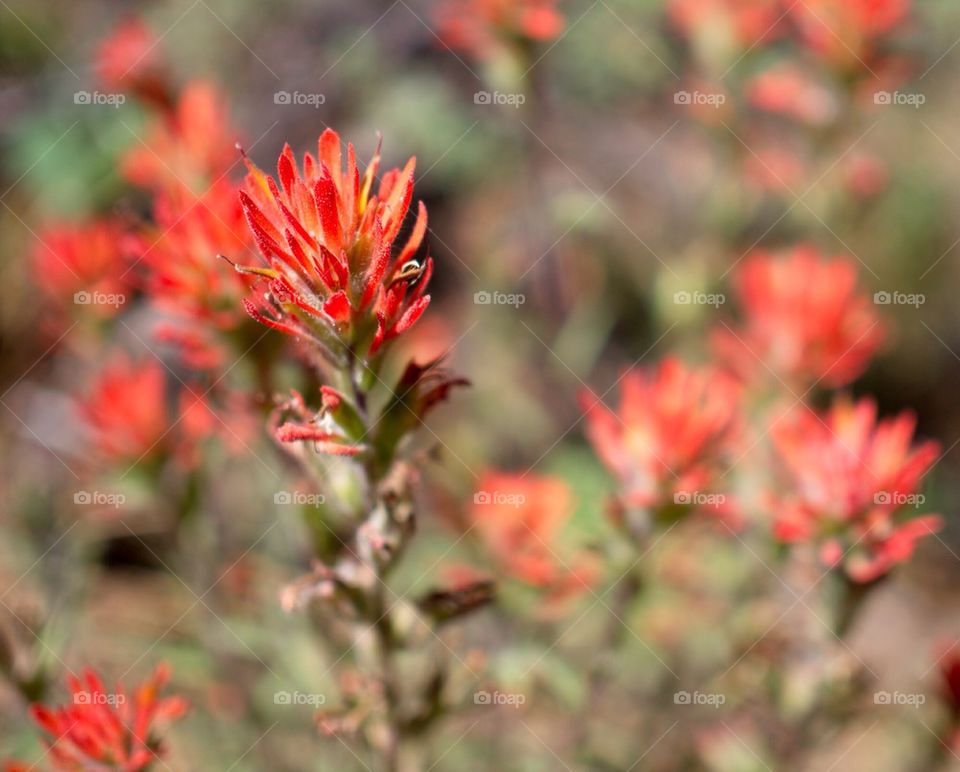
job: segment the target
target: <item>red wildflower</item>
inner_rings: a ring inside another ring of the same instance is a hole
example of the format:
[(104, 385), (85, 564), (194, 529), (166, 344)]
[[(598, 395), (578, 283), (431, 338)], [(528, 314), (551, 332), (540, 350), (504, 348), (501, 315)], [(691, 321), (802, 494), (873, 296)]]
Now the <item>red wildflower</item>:
[(72, 696), (72, 703), (53, 708), (37, 704), (31, 706), (31, 714), (38, 725), (49, 737), (45, 740), (54, 769), (77, 772), (96, 769), (130, 772), (146, 769), (163, 754), (163, 748), (156, 735), (157, 724), (177, 720), (185, 714), (188, 704), (182, 697), (159, 698), (159, 694), (169, 680), (170, 669), (161, 663), (150, 678), (129, 695), (119, 683), (114, 693), (108, 693), (98, 675), (88, 668), (79, 678), (71, 676), (66, 679)]
[(250, 229), (270, 269), (239, 269), (269, 278), (271, 291), (267, 305), (244, 301), (249, 314), (264, 324), (314, 342), (329, 359), (342, 362), (347, 350), (373, 355), (386, 342), (412, 327), (431, 300), (424, 292), (434, 265), (428, 256), (422, 263), (414, 259), (427, 229), (427, 213), (422, 201), (409, 239), (397, 255), (393, 249), (412, 198), (415, 158), (411, 158), (402, 170), (394, 169), (383, 175), (377, 195), (371, 196), (380, 161), (379, 149), (361, 179), (352, 143), (347, 148), (347, 162), (344, 170), (340, 137), (329, 128), (319, 138), (317, 159), (307, 152), (301, 173), (291, 149), (286, 145), (278, 161), (279, 185), (250, 162), (245, 190), (239, 193)]
[(159, 308), (173, 315), (173, 322), (162, 329), (164, 337), (177, 342), (190, 364), (199, 368), (215, 366), (223, 357), (213, 332), (235, 329), (246, 317), (239, 310), (239, 304), (249, 288), (250, 281), (236, 272), (225, 274), (215, 256), (244, 254), (252, 245), (235, 186), (226, 180), (217, 183), (201, 198), (171, 194), (158, 194), (155, 206), (156, 233), (147, 233), (141, 243), (142, 265), (146, 270), (145, 290)]
[(105, 219), (84, 224), (51, 226), (42, 233), (33, 252), (33, 277), (40, 288), (60, 311), (64, 311), (72, 305), (89, 307), (90, 312), (104, 316), (113, 315), (126, 300), (127, 284), (123, 277), (125, 272), (125, 235), (119, 224)]
[(163, 59), (158, 40), (142, 20), (134, 17), (119, 23), (99, 45), (95, 59), (95, 70), (103, 86), (111, 91), (131, 92), (145, 101), (155, 103), (165, 108), (169, 106), (171, 99), (166, 65)]
[(876, 404), (867, 398), (854, 404), (842, 398), (821, 418), (806, 407), (773, 428), (773, 440), (792, 483), (792, 492), (776, 502), (775, 537), (785, 542), (811, 542), (819, 545), (821, 557), (828, 566), (843, 563), (848, 574), (856, 581), (865, 582), (877, 578), (911, 556), (916, 540), (940, 528), (940, 516), (928, 515), (905, 520), (901, 515), (907, 507), (924, 503), (919, 491), (922, 478), (938, 455), (938, 443), (930, 441), (912, 445), (915, 419), (909, 412), (878, 422)]
[(846, 384), (861, 374), (884, 338), (884, 329), (868, 298), (856, 291), (857, 269), (852, 259), (841, 257), (825, 259), (811, 247), (801, 246), (780, 256), (759, 252), (743, 262), (735, 276), (735, 287), (744, 315), (742, 325), (737, 329), (724, 328), (715, 332), (713, 340), (716, 353), (744, 378), (764, 377), (767, 369), (796, 389), (821, 380), (832, 387)]
[(715, 506), (725, 502), (712, 494), (723, 459), (737, 433), (739, 410), (739, 391), (732, 380), (708, 368), (691, 369), (675, 358), (666, 358), (651, 374), (631, 370), (621, 380), (621, 404), (617, 413), (604, 406), (591, 392), (582, 393), (581, 400), (587, 419), (587, 434), (598, 456), (617, 478), (622, 488), (624, 503), (639, 507), (657, 507), (677, 504), (696, 504), (700, 496), (710, 496), (706, 501)]
[(867, 65), (874, 55), (878, 44), (886, 34), (893, 32), (904, 20), (910, 11), (910, 0), (805, 0), (790, 6), (790, 11), (806, 44), (824, 58), (839, 66), (852, 68)]
[(140, 187), (172, 190), (185, 187), (188, 191), (202, 191), (225, 174), (236, 160), (235, 134), (229, 125), (224, 98), (213, 85), (202, 81), (196, 81), (186, 85), (173, 110), (155, 117), (146, 139), (132, 146), (122, 159), (121, 170), (126, 179)]
[(98, 455), (106, 461), (133, 462), (152, 457), (163, 452), (171, 452), (186, 462), (192, 440), (209, 432), (211, 415), (202, 399), (185, 390), (171, 403), (167, 397), (165, 368), (156, 358), (137, 363), (120, 354), (111, 359), (97, 377), (89, 394), (80, 400), (78, 407), (81, 416), (93, 435), (94, 446)]
[(741, 48), (747, 48), (776, 37), (779, 33), (779, 22), (783, 14), (779, 0), (669, 0), (668, 13), (672, 23), (686, 38), (698, 38), (707, 34), (716, 35), (718, 31), (727, 39), (736, 42)]
[(489, 58), (499, 46), (512, 41), (541, 42), (552, 40), (562, 32), (565, 23), (562, 14), (556, 9), (556, 0), (447, 0), (440, 10), (437, 19), (440, 39), (450, 48), (464, 51), (480, 59)]
[(811, 125), (822, 125), (828, 123), (836, 114), (837, 106), (829, 91), (802, 68), (792, 63), (785, 63), (773, 67), (757, 75), (746, 86), (746, 97), (754, 107), (767, 112), (783, 115)]
[(573, 512), (572, 496), (568, 486), (560, 479), (530, 474), (524, 476), (490, 471), (480, 479), (469, 517), (497, 563), (513, 578), (538, 588), (549, 590), (552, 596), (560, 597), (588, 590), (595, 578), (595, 566), (584, 554), (569, 560), (558, 557), (560, 531)]

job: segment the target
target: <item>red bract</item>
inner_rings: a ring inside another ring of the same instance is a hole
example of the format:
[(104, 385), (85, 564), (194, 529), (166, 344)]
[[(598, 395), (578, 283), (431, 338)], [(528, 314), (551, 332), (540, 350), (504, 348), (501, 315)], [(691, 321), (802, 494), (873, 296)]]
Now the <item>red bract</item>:
[(163, 327), (163, 337), (177, 342), (190, 364), (200, 368), (216, 366), (224, 358), (212, 332), (233, 330), (246, 318), (239, 309), (240, 302), (249, 289), (249, 280), (237, 273), (225, 273), (215, 256), (244, 254), (252, 245), (234, 184), (222, 180), (200, 198), (161, 194), (157, 198), (155, 208), (156, 231), (145, 234), (139, 252), (142, 256), (140, 266), (146, 269), (145, 290), (159, 308), (173, 315), (173, 324)]
[(33, 253), (33, 274), (35, 282), (61, 312), (73, 306), (78, 310), (82, 307), (102, 316), (112, 316), (127, 299), (128, 283), (123, 279), (126, 269), (124, 232), (118, 224), (107, 220), (80, 224), (49, 227), (42, 232)]
[(696, 38), (706, 35), (716, 36), (718, 32), (745, 48), (775, 37), (779, 34), (779, 23), (783, 15), (779, 0), (669, 0), (668, 13), (672, 22), (685, 37)]
[(212, 84), (196, 80), (185, 87), (174, 108), (155, 116), (144, 141), (135, 143), (122, 159), (121, 172), (132, 183), (145, 188), (173, 190), (184, 187), (188, 191), (203, 192), (215, 181), (227, 173), (237, 157), (234, 147), (236, 136), (228, 122), (224, 98)]
[(925, 499), (919, 493), (921, 480), (938, 455), (938, 444), (931, 440), (913, 445), (915, 418), (907, 412), (878, 422), (876, 404), (867, 398), (855, 403), (840, 398), (822, 418), (806, 407), (774, 427), (773, 439), (791, 482), (791, 493), (776, 500), (775, 537), (785, 542), (807, 542), (816, 544), (826, 565), (842, 564), (855, 581), (865, 582), (876, 578), (911, 556), (916, 540), (940, 528), (940, 517), (932, 514), (904, 520), (906, 509), (919, 507)]
[(563, 480), (528, 473), (524, 476), (490, 471), (480, 478), (469, 518), (498, 564), (513, 578), (538, 588), (548, 590), (552, 596), (559, 597), (588, 590), (595, 578), (595, 567), (585, 555), (561, 557), (559, 553), (565, 553), (558, 540), (562, 528), (572, 514), (573, 504), (571, 492)]
[(301, 172), (288, 145), (278, 160), (279, 185), (250, 162), (245, 189), (240, 195), (247, 222), (270, 269), (239, 269), (269, 278), (271, 292), (266, 303), (245, 301), (248, 312), (264, 324), (313, 342), (329, 361), (342, 364), (348, 352), (373, 356), (384, 343), (409, 329), (425, 311), (431, 297), (424, 294), (434, 264), (428, 256), (422, 263), (414, 259), (427, 229), (427, 212), (422, 202), (409, 239), (397, 255), (393, 249), (412, 198), (415, 159), (411, 158), (402, 170), (394, 169), (384, 174), (376, 195), (371, 195), (380, 162), (379, 149), (361, 179), (352, 144), (348, 145), (345, 169), (339, 135), (328, 129), (319, 138), (317, 158), (307, 152)]
[(167, 452), (175, 453), (181, 461), (189, 461), (192, 440), (209, 432), (212, 417), (202, 399), (185, 391), (181, 393), (175, 412), (167, 397), (165, 368), (157, 359), (135, 362), (124, 356), (115, 356), (100, 372), (89, 394), (80, 400), (78, 407), (83, 419), (92, 432), (95, 453), (105, 461), (134, 463)]
[[(725, 456), (736, 436), (739, 419), (739, 390), (731, 379), (708, 368), (691, 369), (675, 358), (666, 358), (652, 373), (630, 371), (621, 379), (621, 403), (618, 412), (611, 411), (588, 391), (580, 396), (587, 419), (587, 434), (597, 454), (619, 481), (624, 504), (640, 507), (657, 507), (675, 504), (696, 504), (714, 489)], [(716, 506), (725, 500), (711, 495), (706, 501)]]
[(450, 48), (464, 51), (481, 59), (490, 57), (496, 50), (498, 46), (511, 41), (526, 41), (541, 42), (554, 39), (562, 32), (565, 23), (562, 14), (556, 9), (556, 0), (448, 0), (439, 10), (437, 21), (440, 39)]
[(131, 18), (119, 23), (100, 44), (97, 50), (94, 67), (100, 81), (107, 89), (117, 91), (130, 91), (143, 100), (156, 103), (165, 107), (169, 105), (170, 97), (166, 70), (158, 40), (140, 18)]
[(280, 405), (274, 414), (271, 428), (276, 439), (282, 443), (293, 443), (301, 441), (311, 441), (317, 451), (331, 455), (357, 455), (365, 448), (361, 443), (365, 436), (364, 426), (354, 406), (340, 393), (330, 386), (321, 387), (322, 407), (319, 413), (310, 410), (299, 392), (292, 390), (290, 399)]
[(808, 46), (822, 56), (838, 66), (854, 68), (868, 66), (878, 44), (886, 34), (893, 32), (904, 20), (910, 11), (910, 0), (804, 0), (790, 6), (789, 10), (798, 26), (802, 37)]
[(827, 259), (810, 247), (798, 247), (782, 256), (759, 253), (745, 260), (737, 270), (735, 287), (744, 317), (739, 328), (724, 327), (715, 331), (712, 341), (717, 355), (745, 379), (754, 380), (772, 375), (795, 390), (820, 381), (829, 386), (844, 385), (860, 375), (885, 337), (885, 329), (871, 305), (869, 297), (857, 291), (857, 268), (852, 259), (840, 257)]
[(156, 735), (157, 724), (178, 719), (184, 715), (188, 706), (182, 697), (159, 698), (159, 694), (169, 680), (169, 668), (161, 663), (150, 678), (129, 695), (119, 683), (114, 693), (108, 693), (98, 675), (88, 668), (79, 678), (71, 676), (67, 679), (73, 703), (52, 708), (37, 704), (30, 708), (34, 720), (48, 736), (45, 740), (54, 769), (73, 772), (85, 770), (114, 770), (118, 772), (133, 772), (146, 769), (162, 756), (162, 747)]

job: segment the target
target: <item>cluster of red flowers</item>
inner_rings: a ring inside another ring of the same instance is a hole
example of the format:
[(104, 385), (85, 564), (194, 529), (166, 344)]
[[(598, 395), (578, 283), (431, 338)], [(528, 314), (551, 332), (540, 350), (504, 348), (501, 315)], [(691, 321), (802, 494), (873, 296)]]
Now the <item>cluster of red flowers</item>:
[[(859, 113), (883, 103), (882, 93), (896, 90), (912, 69), (911, 58), (897, 39), (912, 15), (910, 0), (818, 0), (793, 3), (786, 0), (671, 0), (667, 10), (671, 21), (689, 45), (692, 89), (714, 95), (713, 107), (689, 101), (687, 109), (701, 121), (725, 127), (741, 140), (737, 174), (753, 194), (793, 200), (801, 190), (824, 181), (858, 201), (881, 193), (888, 181), (885, 162), (870, 151), (843, 152), (838, 160), (827, 143), (813, 141), (812, 128), (828, 128), (845, 151), (853, 141), (846, 133), (860, 132)], [(838, 175), (828, 174), (837, 165)]]
[(479, 59), (491, 58), (499, 48), (512, 44), (529, 44), (552, 40), (562, 32), (565, 23), (562, 15), (556, 7), (556, 0), (445, 0), (437, 14), (439, 36), (445, 45), (453, 49), (461, 50)]
[(857, 289), (857, 272), (853, 260), (840, 257), (828, 261), (807, 245), (782, 254), (756, 253), (740, 264), (733, 279), (744, 318), (735, 327), (722, 322), (712, 337), (715, 364), (708, 370), (690, 371), (674, 359), (666, 359), (650, 377), (631, 372), (623, 377), (621, 406), (617, 414), (604, 407), (591, 395), (584, 395), (589, 437), (600, 458), (618, 479), (620, 504), (660, 515), (679, 503), (689, 510), (736, 512), (718, 484), (732, 472), (729, 454), (748, 419), (741, 394), (784, 393), (800, 406), (771, 421), (763, 433), (772, 432), (785, 472), (777, 489), (789, 492), (768, 498), (763, 508), (774, 514), (773, 537), (787, 543), (814, 543), (827, 566), (842, 565), (849, 576), (858, 582), (872, 581), (911, 556), (916, 541), (941, 527), (937, 515), (908, 517), (910, 509), (922, 506), (921, 481), (937, 455), (937, 443), (925, 442), (913, 447), (914, 419), (907, 414), (878, 423), (875, 404), (866, 399), (853, 406), (841, 399), (822, 418), (802, 401), (816, 386), (843, 387), (861, 374), (885, 336), (885, 329), (866, 296)]
[(793, 33), (812, 51), (831, 63), (843, 67), (861, 65), (872, 60), (883, 37), (894, 31), (909, 16), (910, 0), (805, 0), (801, 2), (786, 0), (670, 0), (668, 11), (672, 22), (684, 35), (691, 38), (710, 34), (726, 36), (745, 50)]

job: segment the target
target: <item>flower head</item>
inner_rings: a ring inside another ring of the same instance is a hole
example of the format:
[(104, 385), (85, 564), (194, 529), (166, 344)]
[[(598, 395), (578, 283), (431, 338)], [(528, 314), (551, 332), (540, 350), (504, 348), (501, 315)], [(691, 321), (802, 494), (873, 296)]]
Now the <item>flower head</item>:
[(559, 533), (573, 512), (572, 495), (567, 485), (560, 479), (531, 474), (521, 475), (489, 471), (479, 481), (470, 517), (488, 550), (506, 573), (519, 581), (550, 592), (555, 597), (582, 592), (590, 587), (595, 573), (593, 563), (584, 555), (561, 559), (557, 554), (563, 551), (559, 544)]
[(254, 299), (243, 302), (249, 313), (264, 324), (314, 342), (329, 360), (341, 362), (348, 351), (372, 356), (388, 341), (412, 327), (431, 300), (424, 292), (432, 272), (432, 258), (414, 259), (427, 229), (427, 212), (422, 202), (410, 236), (400, 251), (393, 250), (412, 199), (415, 159), (384, 174), (375, 195), (374, 184), (380, 164), (379, 149), (361, 178), (352, 144), (348, 144), (344, 168), (340, 137), (328, 128), (319, 139), (317, 157), (307, 153), (301, 170), (289, 146), (285, 147), (278, 161), (279, 184), (248, 161), (249, 174), (240, 198), (250, 228), (269, 269), (238, 269), (268, 278), (270, 289), (268, 300)]
[(439, 38), (450, 48), (464, 51), (480, 59), (487, 59), (503, 44), (515, 41), (540, 42), (552, 40), (560, 34), (564, 27), (564, 18), (556, 7), (556, 0), (447, 0), (438, 13)]
[(804, 69), (793, 63), (783, 63), (770, 68), (757, 75), (746, 86), (746, 96), (750, 103), (758, 109), (768, 112), (783, 115), (807, 124), (818, 126), (828, 123), (833, 119), (837, 111), (837, 106), (830, 92)]
[(169, 679), (170, 669), (161, 663), (151, 677), (130, 694), (119, 684), (113, 693), (107, 692), (100, 677), (88, 668), (79, 677), (69, 676), (67, 681), (72, 697), (71, 703), (51, 709), (38, 703), (29, 709), (35, 721), (47, 736), (45, 740), (54, 769), (66, 772), (80, 772), (84, 770), (115, 770), (119, 772), (135, 772), (149, 768), (164, 752), (156, 733), (158, 724), (182, 718), (188, 708), (187, 702), (181, 697), (158, 697)]
[(742, 377), (753, 380), (770, 374), (797, 389), (821, 381), (830, 386), (844, 385), (861, 374), (884, 338), (884, 328), (868, 297), (857, 291), (857, 269), (852, 259), (841, 257), (826, 259), (810, 247), (798, 247), (783, 255), (758, 253), (746, 259), (738, 269), (734, 285), (745, 318), (737, 329), (725, 326), (716, 331), (712, 340), (716, 354)]
[(884, 36), (892, 32), (904, 21), (910, 10), (910, 0), (805, 0), (790, 6), (789, 11), (797, 25), (804, 42), (822, 57), (843, 68), (869, 67), (869, 63), (874, 56), (878, 44)]
[(134, 145), (124, 156), (121, 163), (121, 171), (126, 179), (138, 186), (151, 189), (199, 191), (206, 190), (212, 183), (225, 175), (237, 158), (234, 147), (236, 134), (229, 125), (224, 98), (214, 86), (204, 81), (195, 81), (187, 85), (170, 111), (154, 116), (145, 140)]
[(126, 238), (120, 225), (112, 220), (97, 220), (90, 223), (52, 226), (42, 232), (33, 254), (32, 267), (35, 282), (55, 306), (62, 312), (72, 305), (89, 307), (92, 312), (101, 315), (113, 315), (124, 301), (129, 282), (124, 279), (126, 271)]
[(247, 318), (240, 310), (241, 300), (250, 289), (251, 279), (236, 272), (224, 272), (216, 256), (242, 254), (252, 247), (252, 239), (246, 226), (235, 186), (224, 179), (216, 184), (201, 197), (185, 196), (177, 192), (157, 194), (155, 205), (156, 230), (145, 233), (140, 244), (140, 267), (145, 269), (144, 289), (158, 308), (170, 315), (171, 319), (160, 328), (159, 333), (164, 339), (176, 343), (189, 365), (201, 369), (215, 367), (225, 356), (215, 333), (234, 330)]
[(89, 393), (78, 401), (78, 409), (81, 417), (92, 435), (95, 454), (104, 461), (134, 463), (168, 452), (188, 462), (194, 440), (210, 432), (212, 415), (202, 398), (184, 389), (172, 402), (168, 400), (165, 368), (159, 360), (151, 359), (138, 362), (119, 354), (110, 359), (97, 377)]
[(170, 101), (170, 95), (166, 64), (161, 53), (158, 39), (140, 18), (131, 17), (118, 24), (100, 44), (96, 53), (94, 67), (101, 83), (109, 90), (134, 93), (141, 99), (167, 107)]
[(774, 427), (773, 438), (788, 477), (791, 492), (776, 499), (775, 536), (785, 542), (810, 542), (819, 546), (822, 560), (830, 566), (842, 563), (852, 579), (863, 582), (875, 579), (912, 554), (916, 540), (939, 529), (940, 517), (928, 515), (906, 519), (902, 516), (907, 508), (920, 506), (924, 500), (919, 491), (922, 478), (932, 465), (938, 453), (938, 443), (928, 441), (913, 445), (915, 418), (909, 413), (878, 421), (876, 404), (867, 398), (855, 403), (840, 398), (822, 418), (806, 407)]
[(587, 434), (596, 452), (621, 484), (623, 503), (638, 507), (657, 507), (694, 502), (694, 497), (714, 489), (725, 456), (736, 436), (739, 414), (739, 390), (731, 379), (709, 368), (691, 369), (675, 358), (667, 358), (652, 372), (629, 371), (621, 379), (621, 403), (617, 413), (606, 407), (591, 393), (581, 394), (581, 401), (587, 417)]

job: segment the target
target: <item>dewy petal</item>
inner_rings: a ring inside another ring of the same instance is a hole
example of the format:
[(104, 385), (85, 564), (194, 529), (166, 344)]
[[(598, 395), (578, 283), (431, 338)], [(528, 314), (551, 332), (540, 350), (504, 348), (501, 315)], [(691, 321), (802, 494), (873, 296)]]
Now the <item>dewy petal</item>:
[(334, 321), (339, 323), (348, 322), (350, 319), (352, 311), (348, 297), (344, 291), (340, 290), (330, 297), (324, 304), (323, 309)]

